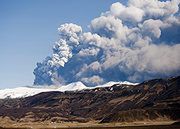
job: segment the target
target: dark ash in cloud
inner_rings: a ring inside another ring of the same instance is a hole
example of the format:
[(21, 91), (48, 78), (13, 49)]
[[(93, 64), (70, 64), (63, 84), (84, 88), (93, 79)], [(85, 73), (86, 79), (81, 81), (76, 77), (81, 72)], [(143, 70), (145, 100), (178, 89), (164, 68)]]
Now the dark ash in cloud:
[(37, 64), (37, 66), (34, 71), (35, 78), (34, 83), (36, 85), (46, 85), (68, 83), (78, 81), (80, 81), (87, 85), (91, 86), (101, 84), (110, 81), (121, 81), (126, 80), (138, 82), (146, 79), (176, 75), (180, 73), (180, 34), (179, 30), (180, 30), (179, 0), (175, 0), (162, 2), (157, 0), (130, 0), (126, 6), (118, 2), (111, 5), (110, 10), (104, 13), (99, 17), (92, 20), (90, 26), (90, 32), (83, 32), (81, 26), (70, 23), (61, 25), (58, 29), (59, 33), (59, 40), (53, 45), (53, 54), (42, 62)]

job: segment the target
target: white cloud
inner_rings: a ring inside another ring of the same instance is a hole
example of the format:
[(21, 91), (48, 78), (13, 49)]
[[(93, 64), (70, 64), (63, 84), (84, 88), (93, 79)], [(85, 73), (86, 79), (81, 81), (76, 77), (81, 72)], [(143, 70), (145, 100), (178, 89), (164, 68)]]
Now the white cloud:
[(131, 6), (127, 7), (122, 5), (122, 4), (118, 2), (113, 4), (112, 5), (110, 8), (110, 12), (112, 15), (117, 17), (122, 20), (127, 21), (136, 22), (140, 22), (142, 20), (144, 13), (145, 12), (141, 9), (134, 6)]
[(119, 2), (115, 2), (117, 3), (113, 3), (110, 8), (110, 12), (113, 13), (111, 14), (117, 17), (121, 15), (121, 13), (125, 10), (126, 6), (123, 5)]
[(96, 75), (93, 75), (95, 76), (84, 78), (82, 78), (81, 81), (86, 84), (93, 85), (97, 85), (105, 83), (104, 82), (103, 78), (100, 77)]
[(163, 22), (161, 20), (157, 20), (149, 19), (145, 21), (144, 21), (142, 25), (142, 28), (143, 34), (147, 35), (146, 34), (152, 37), (159, 38), (161, 35), (161, 28), (159, 28), (163, 26)]
[(179, 8), (178, 6), (180, 2), (179, 0), (174, 0), (162, 2), (157, 0), (129, 0), (129, 6), (134, 6), (143, 10), (144, 11), (146, 16), (149, 17), (154, 18), (163, 17), (175, 14), (177, 11), (178, 13)]
[(68, 40), (68, 44), (71, 45), (78, 45), (79, 43), (79, 36), (82, 32), (82, 28), (79, 26), (75, 24), (69, 23), (71, 24), (66, 24), (68, 23), (61, 25), (58, 29), (60, 37), (64, 39), (67, 39)]

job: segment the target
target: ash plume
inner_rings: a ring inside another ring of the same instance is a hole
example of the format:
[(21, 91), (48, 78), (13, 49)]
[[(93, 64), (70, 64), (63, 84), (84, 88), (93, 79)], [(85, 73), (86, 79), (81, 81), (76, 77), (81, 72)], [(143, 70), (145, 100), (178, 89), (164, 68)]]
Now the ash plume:
[(126, 6), (118, 2), (111, 5), (109, 10), (101, 14), (101, 16), (92, 20), (89, 26), (91, 31), (87, 32), (83, 32), (82, 27), (72, 23), (67, 23), (62, 25), (58, 28), (59, 34), (59, 40), (53, 45), (52, 55), (48, 57), (40, 63), (37, 63), (37, 66), (34, 70), (35, 79), (33, 84), (38, 85), (65, 84), (72, 82), (80, 81), (89, 86), (92, 86), (104, 83), (110, 81), (121, 81), (128, 80), (133, 82), (137, 82), (158, 77), (166, 77), (180, 74), (180, 12), (179, 8), (180, 4), (179, 0), (164, 1), (164, 2), (156, 0), (129, 0)]

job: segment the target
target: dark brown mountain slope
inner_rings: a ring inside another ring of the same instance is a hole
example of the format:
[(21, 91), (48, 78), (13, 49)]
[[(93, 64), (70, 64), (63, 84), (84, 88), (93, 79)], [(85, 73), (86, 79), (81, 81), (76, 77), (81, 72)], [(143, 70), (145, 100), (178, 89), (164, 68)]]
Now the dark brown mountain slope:
[(129, 121), (144, 120), (151, 119), (149, 120), (162, 119), (169, 119), (176, 120), (180, 119), (180, 76), (166, 79), (156, 79), (144, 82), (138, 85), (123, 85), (117, 84), (109, 87), (97, 88), (89, 90), (76, 91), (72, 92), (47, 92), (38, 94), (30, 97), (18, 99), (8, 99), (0, 100), (0, 117), (8, 117), (13, 120), (20, 121), (45, 121), (47, 120), (59, 122), (62, 121), (73, 121), (84, 122), (92, 120), (99, 120), (102, 122), (116, 122)]

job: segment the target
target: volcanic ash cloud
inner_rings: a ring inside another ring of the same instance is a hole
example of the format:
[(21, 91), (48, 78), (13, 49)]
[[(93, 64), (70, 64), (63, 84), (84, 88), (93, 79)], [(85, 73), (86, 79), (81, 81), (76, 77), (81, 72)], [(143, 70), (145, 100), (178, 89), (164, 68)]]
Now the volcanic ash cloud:
[(48, 57), (40, 63), (37, 63), (37, 66), (34, 70), (35, 79), (33, 84), (38, 85), (65, 84), (72, 82), (80, 81), (89, 86), (92, 86), (104, 83), (110, 81), (122, 81), (126, 80), (136, 82), (157, 77), (165, 77), (180, 74), (180, 68), (180, 12), (179, 8), (180, 0), (175, 0), (162, 2), (157, 0), (129, 0), (126, 6), (118, 2), (111, 5), (110, 10), (103, 13), (98, 17), (92, 20), (90, 24), (90, 32), (83, 32), (82, 27), (72, 23), (67, 23), (62, 25), (58, 28), (59, 34), (59, 40), (53, 45), (52, 55)]

